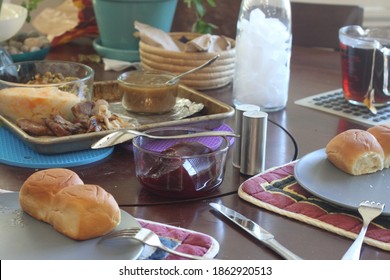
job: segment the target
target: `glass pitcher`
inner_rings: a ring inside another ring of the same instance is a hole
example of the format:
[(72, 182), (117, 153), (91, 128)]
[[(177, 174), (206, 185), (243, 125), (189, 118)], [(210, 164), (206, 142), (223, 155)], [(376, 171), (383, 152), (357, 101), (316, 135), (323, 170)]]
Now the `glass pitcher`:
[(340, 48), (342, 67), (342, 73), (343, 89), (345, 97), (351, 104), (362, 105), (367, 104), (364, 100), (370, 100), (370, 103), (376, 106), (382, 106), (390, 104), (389, 73), (389, 65), (388, 58), (390, 54), (390, 30), (381, 28), (369, 29), (364, 29), (359, 26), (353, 25), (342, 27), (339, 31)]

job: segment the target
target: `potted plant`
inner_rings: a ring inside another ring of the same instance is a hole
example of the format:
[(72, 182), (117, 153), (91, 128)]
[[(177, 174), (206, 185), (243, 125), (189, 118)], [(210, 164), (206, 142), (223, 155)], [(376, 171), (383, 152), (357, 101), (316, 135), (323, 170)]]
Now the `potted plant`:
[[(92, 0), (95, 15), (100, 37), (94, 44), (95, 49), (104, 56), (111, 58), (121, 58), (125, 57), (132, 61), (139, 59), (138, 50), (139, 39), (133, 36), (136, 31), (134, 27), (134, 22), (138, 21), (160, 29), (166, 32), (170, 31), (174, 17), (178, 0)], [(215, 0), (183, 0), (189, 8), (194, 8), (196, 15), (196, 21), (193, 27), (194, 32), (206, 33), (215, 28), (212, 24), (207, 23), (202, 19), (206, 12), (205, 3), (215, 7)]]
[[(134, 50), (138, 48), (138, 40), (132, 35), (135, 31), (133, 24), (135, 20), (155, 27), (167, 32), (169, 32), (173, 21), (178, 0), (93, 0), (94, 11), (99, 30), (101, 43), (105, 46), (116, 49), (129, 49)], [(196, 20), (193, 26), (193, 31), (200, 33), (210, 33), (217, 27), (210, 23), (205, 22), (203, 19), (206, 13), (206, 3), (212, 7), (216, 6), (215, 0), (182, 0), (188, 7), (194, 9), (196, 16)]]
[(105, 47), (116, 49), (138, 50), (138, 40), (133, 35), (135, 31), (134, 22), (136, 20), (156, 27), (167, 32), (170, 30), (178, 0), (93, 0), (93, 6), (97, 23), (99, 29), (100, 43)]
[[(103, 56), (120, 59), (126, 58), (131, 61), (138, 59), (138, 38), (134, 37), (134, 22), (137, 21), (147, 24), (168, 32), (170, 31), (175, 14), (178, 1), (182, 1), (190, 10), (191, 8), (196, 16), (192, 31), (199, 33), (211, 33), (215, 26), (205, 21), (204, 17), (207, 11), (207, 8), (216, 6), (216, 0), (85, 0), (91, 6), (92, 13), (86, 15), (92, 16), (95, 26), (96, 31), (99, 31), (99, 37), (94, 42), (95, 49)], [(32, 11), (36, 9), (38, 5), (43, 5), (44, 0), (22, 0), (28, 11)], [(73, 0), (79, 6), (79, 1)]]
[(184, 3), (187, 4), (188, 8), (194, 8), (196, 19), (192, 27), (192, 31), (195, 32), (205, 34), (209, 33), (211, 34), (217, 27), (217, 26), (204, 20), (204, 16), (205, 16), (207, 11), (206, 7), (206, 3), (211, 7), (215, 8), (216, 6), (216, 0), (183, 0)]

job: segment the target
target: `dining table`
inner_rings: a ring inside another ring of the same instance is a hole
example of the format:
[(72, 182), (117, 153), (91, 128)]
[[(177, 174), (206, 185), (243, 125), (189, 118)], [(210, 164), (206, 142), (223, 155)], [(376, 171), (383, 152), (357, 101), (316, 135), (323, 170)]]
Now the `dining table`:
[[(238, 191), (241, 185), (254, 177), (243, 174), (232, 164), (233, 148), (229, 149), (223, 182), (216, 190), (204, 196), (188, 199), (177, 199), (158, 196), (145, 190), (137, 179), (135, 173), (135, 166), (133, 153), (129, 145), (117, 145), (109, 156), (95, 162), (69, 168), (77, 173), (83, 181), (92, 184), (97, 184), (113, 195), (122, 210), (139, 219), (153, 221), (175, 227), (199, 232), (213, 237), (220, 245), (216, 258), (223, 260), (279, 260), (283, 258), (209, 207), (211, 203), (223, 204), (243, 214), (273, 234), (278, 241), (301, 258), (307, 260), (339, 260), (352, 244), (353, 239), (322, 228), (287, 215), (262, 207), (242, 198)], [(325, 147), (330, 139), (346, 129), (367, 129), (369, 125), (344, 117), (300, 105), (296, 101), (307, 97), (342, 88), (340, 53), (336, 50), (292, 46), (288, 103), (285, 109), (275, 112), (268, 112), (268, 119), (265, 160), (265, 171), (295, 163), (308, 154)], [(98, 56), (91, 43), (92, 38), (83, 38), (51, 48), (46, 60), (80, 61), (92, 67), (95, 72), (95, 82), (116, 80), (119, 74), (127, 69), (117, 71), (104, 69), (104, 64), (101, 59), (97, 61), (86, 59)], [(0, 163), (0, 188), (4, 191), (19, 191), (24, 181), (40, 168), (21, 167)], [(233, 107), (232, 94), (233, 87), (231, 83), (223, 87), (207, 90), (198, 90), (203, 94), (225, 103)], [(364, 244), (362, 248), (361, 259), (368, 260), (390, 260), (390, 251)], [(234, 129), (234, 116), (225, 119), (225, 124)]]

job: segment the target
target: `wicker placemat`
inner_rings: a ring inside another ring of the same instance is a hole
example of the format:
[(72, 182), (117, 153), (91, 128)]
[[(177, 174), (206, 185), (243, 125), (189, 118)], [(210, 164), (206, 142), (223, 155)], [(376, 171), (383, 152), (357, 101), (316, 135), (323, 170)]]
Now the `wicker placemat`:
[[(238, 194), (241, 198), (251, 203), (260, 207), (279, 214), (326, 230), (348, 238), (355, 239), (360, 230), (362, 225), (362, 221), (358, 212), (343, 208), (327, 202), (314, 196), (308, 192), (299, 185), (294, 177), (294, 166), (296, 162), (291, 163), (268, 170), (247, 180), (239, 187)], [(364, 240), (366, 244), (385, 250), (390, 251), (390, 218), (382, 216), (371, 222)]]

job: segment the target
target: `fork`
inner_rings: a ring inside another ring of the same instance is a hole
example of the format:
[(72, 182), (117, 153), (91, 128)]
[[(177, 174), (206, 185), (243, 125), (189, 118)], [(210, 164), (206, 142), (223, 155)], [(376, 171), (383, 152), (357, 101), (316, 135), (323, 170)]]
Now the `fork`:
[(119, 238), (130, 238), (136, 240), (153, 247), (163, 250), (167, 252), (187, 259), (202, 260), (206, 260), (209, 258), (198, 256), (192, 255), (176, 251), (169, 248), (162, 244), (157, 234), (150, 230), (145, 228), (133, 227), (135, 228), (129, 228), (116, 231), (102, 237), (99, 241), (99, 243), (110, 239)]
[(341, 260), (360, 260), (360, 255), (361, 249), (366, 232), (370, 223), (384, 211), (385, 204), (379, 203), (372, 201), (365, 201), (361, 203), (358, 208), (358, 211), (362, 217), (363, 221), (363, 225), (360, 232), (355, 240), (351, 246), (343, 256)]

